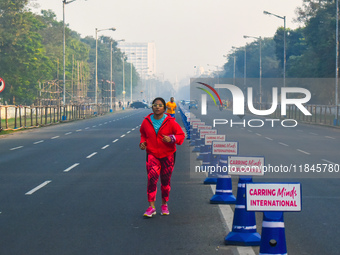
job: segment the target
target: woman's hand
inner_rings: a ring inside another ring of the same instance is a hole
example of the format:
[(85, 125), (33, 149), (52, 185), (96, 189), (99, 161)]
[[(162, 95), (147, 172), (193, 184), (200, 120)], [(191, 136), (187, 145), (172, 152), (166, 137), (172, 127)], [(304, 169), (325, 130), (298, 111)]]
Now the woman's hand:
[(162, 141), (168, 143), (170, 143), (172, 141), (170, 137), (165, 135), (163, 135), (163, 137)]
[(146, 142), (144, 142), (139, 145), (139, 146), (141, 150), (145, 150), (146, 148)]

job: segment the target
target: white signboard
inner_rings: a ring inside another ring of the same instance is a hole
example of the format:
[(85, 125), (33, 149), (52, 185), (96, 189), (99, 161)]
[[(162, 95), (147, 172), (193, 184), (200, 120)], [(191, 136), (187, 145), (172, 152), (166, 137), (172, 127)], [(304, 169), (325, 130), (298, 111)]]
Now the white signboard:
[(198, 130), (203, 130), (204, 129), (205, 130), (212, 129), (212, 126), (202, 125), (198, 125), (198, 128), (197, 126)]
[(301, 183), (246, 183), (246, 207), (248, 211), (301, 211)]
[(213, 141), (212, 146), (212, 154), (223, 155), (238, 155), (238, 142), (234, 142), (230, 141), (223, 142)]
[(225, 141), (226, 138), (225, 135), (205, 135), (205, 145), (212, 145), (212, 142), (215, 141)]
[(264, 157), (259, 157), (253, 156), (255, 157), (239, 156), (229, 156), (228, 159), (228, 174), (231, 175), (264, 175), (263, 167), (264, 165)]
[(201, 139), (205, 137), (205, 135), (217, 135), (217, 130), (215, 129), (209, 129), (211, 130), (207, 129), (202, 130), (204, 129), (200, 130), (200, 137)]
[(195, 122), (201, 122), (201, 120), (199, 119), (190, 119), (190, 123), (193, 124)]
[(193, 124), (193, 128), (197, 129), (199, 125), (205, 125), (205, 122), (194, 122)]

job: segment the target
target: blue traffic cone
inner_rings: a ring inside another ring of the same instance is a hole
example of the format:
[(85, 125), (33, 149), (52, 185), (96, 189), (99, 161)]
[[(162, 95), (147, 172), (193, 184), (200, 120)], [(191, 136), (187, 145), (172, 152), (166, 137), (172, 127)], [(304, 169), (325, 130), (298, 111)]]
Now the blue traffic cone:
[(212, 204), (234, 204), (236, 203), (236, 199), (234, 195), (232, 193), (232, 185), (231, 176), (229, 175), (219, 175), (217, 179), (216, 191), (215, 193), (210, 200), (211, 205)]
[(203, 145), (200, 150), (200, 152), (199, 156), (195, 159), (199, 160), (203, 160), (204, 156), (205, 154), (206, 156), (209, 152), (210, 150), (211, 152), (211, 146), (209, 145)]
[(260, 245), (260, 251), (259, 255), (267, 255), (271, 254), (280, 255), (286, 255), (287, 253), (285, 234), (285, 229), (284, 225), (283, 212), (264, 212), (263, 214), (262, 233), (262, 237)]
[(246, 211), (246, 201), (245, 197), (246, 183), (252, 183), (252, 177), (240, 177), (239, 179), (237, 197), (234, 214), (233, 225), (232, 230), (225, 238), (225, 245), (256, 246), (260, 245), (261, 238), (260, 234), (256, 232), (256, 227), (255, 212), (251, 211)]
[[(202, 165), (207, 167), (206, 168), (207, 170), (208, 166), (211, 166), (215, 167), (217, 166), (219, 161), (219, 156), (217, 155), (213, 155), (210, 151), (208, 154), (204, 156)], [(215, 172), (208, 171), (208, 176), (204, 181), (204, 183), (205, 185), (210, 184), (217, 184), (217, 173)]]
[(198, 139), (195, 140), (195, 145), (193, 146), (195, 146), (193, 150), (191, 151), (194, 152), (200, 152), (201, 148), (201, 144), (203, 143), (203, 139), (198, 138)]

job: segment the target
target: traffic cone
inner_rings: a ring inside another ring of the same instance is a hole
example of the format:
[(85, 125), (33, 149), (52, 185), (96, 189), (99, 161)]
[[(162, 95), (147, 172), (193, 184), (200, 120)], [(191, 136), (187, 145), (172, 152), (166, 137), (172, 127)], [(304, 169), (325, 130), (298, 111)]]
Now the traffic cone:
[(218, 175), (216, 189), (215, 196), (214, 194), (210, 200), (211, 205), (212, 204), (234, 204), (236, 203), (236, 199), (234, 195), (232, 193), (232, 185), (231, 176), (229, 175)]
[[(214, 155), (210, 152), (204, 156), (202, 165), (205, 166), (205, 170), (206, 169), (210, 166), (214, 166), (216, 169), (216, 165), (217, 167), (219, 161), (219, 157), (218, 155)], [(208, 171), (208, 176), (204, 181), (204, 183), (205, 185), (210, 184), (217, 184), (217, 175), (216, 171), (214, 172)]]
[(237, 197), (234, 214), (233, 225), (232, 230), (225, 238), (225, 245), (256, 246), (260, 245), (261, 238), (260, 234), (256, 232), (256, 227), (255, 212), (251, 211), (246, 211), (246, 201), (245, 197), (246, 183), (252, 183), (252, 177), (240, 177), (239, 179)]
[(209, 152), (210, 150), (211, 152), (211, 146), (209, 145), (202, 145), (202, 147), (201, 147), (199, 156), (195, 159), (199, 160), (203, 160), (204, 156), (205, 154), (206, 156)]
[(259, 255), (268, 255), (272, 254), (279, 255), (286, 255), (287, 253), (285, 234), (285, 229), (284, 225), (283, 212), (264, 212), (263, 214), (262, 233), (262, 237), (260, 245), (260, 251)]

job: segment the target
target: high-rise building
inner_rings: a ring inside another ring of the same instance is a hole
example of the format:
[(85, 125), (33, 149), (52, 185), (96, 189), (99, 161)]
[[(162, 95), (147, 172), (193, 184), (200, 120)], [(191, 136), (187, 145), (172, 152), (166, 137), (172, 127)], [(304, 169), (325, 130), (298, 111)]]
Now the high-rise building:
[(127, 61), (133, 64), (140, 75), (142, 79), (148, 79), (148, 75), (152, 75), (156, 73), (156, 50), (154, 42), (142, 43), (136, 43), (120, 42), (118, 46), (121, 50), (127, 57)]

